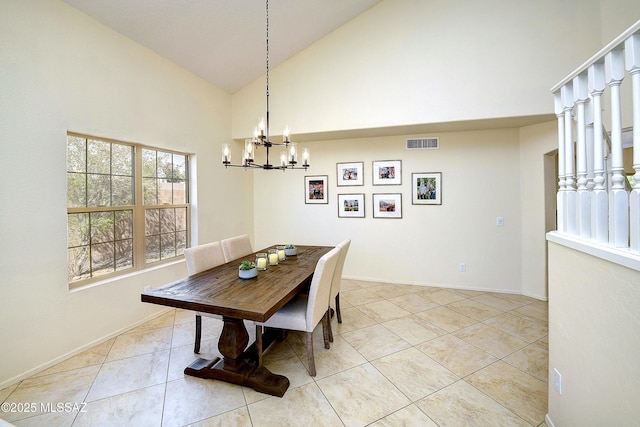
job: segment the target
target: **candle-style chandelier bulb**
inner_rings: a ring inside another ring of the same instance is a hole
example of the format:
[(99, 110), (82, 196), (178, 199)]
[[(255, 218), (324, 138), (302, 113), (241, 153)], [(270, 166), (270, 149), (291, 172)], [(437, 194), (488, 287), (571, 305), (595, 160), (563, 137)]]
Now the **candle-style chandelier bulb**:
[(306, 148), (304, 148), (303, 151), (303, 167), (305, 167), (305, 170), (309, 165), (309, 156), (310, 158), (309, 150)]
[(222, 151), (222, 158), (223, 164), (227, 165), (231, 163), (231, 156), (229, 144), (223, 144)]
[(294, 165), (297, 163), (297, 156), (296, 143), (290, 142), (288, 145), (289, 157), (288, 155), (289, 163), (289, 164)]
[(251, 139), (247, 139), (246, 141), (245, 139), (245, 146), (246, 158), (248, 162), (253, 162), (254, 160), (254, 143)]
[(290, 141), (290, 131), (289, 126), (286, 126), (285, 130), (283, 132), (283, 142), (285, 143), (289, 143)]

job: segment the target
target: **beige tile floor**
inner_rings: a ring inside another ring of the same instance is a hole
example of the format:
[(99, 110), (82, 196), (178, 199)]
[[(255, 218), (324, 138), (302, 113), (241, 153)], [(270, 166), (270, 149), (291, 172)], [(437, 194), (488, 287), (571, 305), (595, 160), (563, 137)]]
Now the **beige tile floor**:
[[(523, 296), (344, 280), (341, 295), (343, 324), (333, 319), (334, 341), (329, 350), (323, 349), (321, 332), (316, 332), (315, 358), (318, 375), (313, 379), (307, 373), (304, 335), (291, 332), (285, 341), (275, 344), (265, 355), (265, 364), (271, 371), (286, 375), (292, 384), (283, 398), (268, 396), (240, 386), (185, 376), (182, 370), (193, 360), (194, 314), (188, 311), (174, 310), (21, 382), (0, 391), (0, 402), (27, 403), (79, 403), (78, 407), (54, 412), (37, 406), (36, 412), (0, 413), (1, 418), (17, 426), (428, 426), (543, 426), (547, 410), (548, 356), (548, 324), (547, 303)], [(217, 340), (221, 327), (220, 321), (204, 318), (202, 356), (208, 358), (218, 355)]]

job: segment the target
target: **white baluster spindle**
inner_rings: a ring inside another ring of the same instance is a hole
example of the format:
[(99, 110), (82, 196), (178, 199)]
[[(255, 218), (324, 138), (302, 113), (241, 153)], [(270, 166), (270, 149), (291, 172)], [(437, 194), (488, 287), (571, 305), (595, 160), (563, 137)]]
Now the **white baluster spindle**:
[(564, 136), (565, 154), (565, 204), (564, 209), (565, 213), (564, 220), (567, 234), (577, 234), (576, 218), (577, 210), (576, 206), (577, 202), (577, 196), (575, 186), (574, 163), (573, 126), (571, 114), (574, 104), (572, 90), (572, 83), (570, 82), (562, 87), (561, 92), (563, 100), (564, 122), (565, 138)]
[(594, 187), (591, 193), (591, 205), (592, 211), (591, 218), (592, 222), (591, 231), (591, 239), (599, 243), (604, 244), (608, 243), (608, 195), (605, 186), (605, 170), (604, 147), (602, 117), (602, 97), (605, 87), (605, 82), (604, 63), (600, 62), (596, 62), (588, 68), (588, 81), (589, 89), (592, 99), (591, 103), (593, 116), (594, 139), (593, 146), (594, 176)]
[(565, 135), (564, 124), (564, 110), (562, 100), (561, 92), (556, 92), (554, 95), (555, 112), (558, 120), (558, 185), (559, 189), (557, 193), (557, 230), (562, 233), (566, 233), (565, 211), (566, 199), (565, 184), (564, 159), (565, 155), (564, 152), (565, 148), (564, 139)]
[(587, 187), (587, 157), (586, 126), (585, 107), (588, 97), (587, 74), (581, 73), (573, 79), (573, 95), (576, 111), (576, 124), (577, 184), (577, 203), (576, 207), (577, 221), (577, 233), (581, 238), (590, 239), (591, 233), (591, 222), (590, 193)]
[(609, 244), (617, 248), (628, 248), (629, 230), (629, 197), (624, 186), (624, 175), (622, 141), (622, 128), (620, 86), (624, 76), (624, 54), (623, 50), (615, 49), (605, 55), (605, 77), (611, 91), (611, 159), (612, 185), (609, 195)]
[(626, 69), (630, 72), (632, 83), (632, 87), (633, 129), (633, 165), (635, 172), (634, 178), (635, 184), (629, 196), (630, 214), (630, 249), (637, 254), (640, 250), (640, 33), (636, 33), (625, 41), (625, 55)]

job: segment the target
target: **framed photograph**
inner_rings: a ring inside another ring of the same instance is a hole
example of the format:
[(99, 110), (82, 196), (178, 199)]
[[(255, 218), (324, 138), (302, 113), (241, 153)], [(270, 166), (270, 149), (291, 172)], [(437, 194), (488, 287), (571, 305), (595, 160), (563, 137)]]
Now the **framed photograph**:
[(360, 186), (364, 185), (364, 178), (363, 174), (364, 162), (356, 162), (352, 163), (337, 163), (337, 186)]
[(430, 173), (412, 173), (412, 204), (417, 205), (441, 205), (442, 182), (441, 173), (439, 172), (434, 172)]
[(343, 218), (365, 218), (365, 213), (364, 194), (338, 194), (338, 217)]
[(305, 204), (328, 204), (328, 175), (320, 175), (318, 176), (305, 176)]
[(373, 161), (373, 185), (401, 185), (401, 160), (393, 160), (391, 161)]
[(373, 218), (402, 218), (402, 210), (401, 195), (399, 192), (394, 194), (373, 194)]

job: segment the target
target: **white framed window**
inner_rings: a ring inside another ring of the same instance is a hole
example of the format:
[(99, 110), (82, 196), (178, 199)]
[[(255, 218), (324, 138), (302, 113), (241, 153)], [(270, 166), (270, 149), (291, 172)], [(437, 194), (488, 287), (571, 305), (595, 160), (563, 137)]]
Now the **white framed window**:
[(68, 231), (68, 277), (70, 289), (99, 280), (142, 269), (181, 257), (189, 243), (189, 154), (101, 138), (69, 133), (67, 137), (67, 199)]

